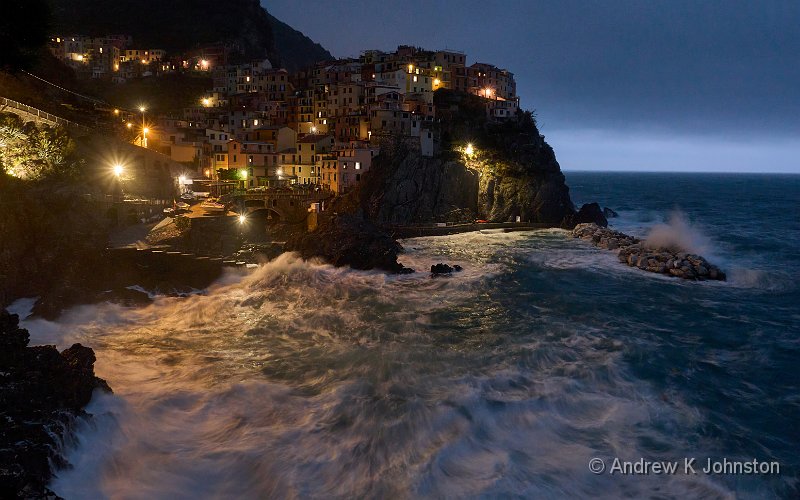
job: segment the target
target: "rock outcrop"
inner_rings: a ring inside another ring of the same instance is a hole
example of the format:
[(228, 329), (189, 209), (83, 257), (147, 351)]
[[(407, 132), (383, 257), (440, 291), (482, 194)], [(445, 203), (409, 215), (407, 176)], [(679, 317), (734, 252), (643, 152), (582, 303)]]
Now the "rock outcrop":
[(433, 222), (459, 222), (474, 221), (478, 216), (478, 173), (470, 170), (456, 160), (445, 158), (424, 158), (417, 152), (400, 141), (382, 146), (381, 154), (374, 159), (370, 171), (364, 175), (359, 190), (338, 201), (335, 210), (360, 215), (374, 223), (383, 226)]
[(639, 239), (611, 229), (603, 228), (593, 223), (577, 224), (572, 233), (573, 237), (585, 240), (600, 248), (616, 251), (621, 262), (645, 271), (663, 274), (691, 280), (726, 280), (725, 273), (702, 257), (676, 248), (651, 248)]
[(289, 238), (285, 245), (285, 250), (298, 252), (305, 259), (317, 257), (335, 266), (348, 266), (359, 270), (379, 269), (394, 273), (414, 272), (397, 262), (398, 255), (402, 250), (402, 246), (374, 224), (355, 216), (343, 214), (329, 218), (322, 219), (316, 230), (307, 233), (301, 232)]
[(594, 223), (600, 227), (608, 227), (608, 222), (603, 211), (598, 203), (591, 203), (582, 205), (578, 212), (571, 216), (569, 216), (565, 219), (566, 223), (565, 226), (570, 227), (580, 224)]
[(614, 218), (618, 217), (618, 213), (612, 209), (608, 207), (604, 207), (603, 210), (603, 214), (606, 218), (606, 219), (610, 218)]
[(95, 388), (111, 392), (105, 381), (95, 376), (93, 368), (95, 357), (93, 350), (77, 343), (60, 353), (54, 346), (29, 346), (29, 331), (18, 327), (19, 317), (3, 310), (0, 314), (0, 423), (0, 498), (56, 498), (46, 487), (53, 474), (52, 466), (62, 467), (67, 465), (61, 453), (59, 445), (77, 415), (86, 415), (82, 409), (89, 403)]
[[(441, 121), (435, 126), (441, 137), (440, 150), (432, 157), (424, 157), (418, 148), (397, 139), (383, 141), (380, 153), (373, 161), (369, 172), (364, 175), (357, 189), (335, 203), (334, 211), (358, 214), (380, 226), (441, 222), (472, 222), (476, 219), (498, 222), (520, 221), (563, 225), (575, 212), (564, 177), (552, 149), (540, 134), (531, 113), (522, 113), (501, 123), (489, 121), (486, 116), (485, 105), (480, 98), (459, 92), (437, 91), (434, 98), (438, 109), (442, 109)], [(466, 143), (474, 143), (468, 155), (465, 149)]]
[(106, 222), (83, 197), (84, 191), (76, 186), (53, 182), (46, 184), (28, 183), (0, 174), (0, 308), (5, 307), (17, 298), (39, 296), (47, 303), (73, 303), (88, 295), (87, 288), (94, 285), (102, 255), (108, 239)]
[(461, 266), (456, 264), (452, 266), (442, 263), (431, 265), (430, 271), (432, 276), (452, 274), (454, 272), (459, 272), (463, 270)]

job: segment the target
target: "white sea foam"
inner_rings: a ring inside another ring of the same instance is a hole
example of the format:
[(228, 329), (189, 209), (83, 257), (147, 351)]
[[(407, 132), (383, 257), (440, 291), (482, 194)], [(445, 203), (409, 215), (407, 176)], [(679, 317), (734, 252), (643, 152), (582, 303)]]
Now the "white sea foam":
[[(677, 396), (665, 397), (626, 371), (620, 343), (606, 342), (603, 330), (570, 317), (554, 317), (542, 309), (534, 322), (514, 331), (494, 331), (509, 313), (486, 296), (495, 280), (534, 252), (575, 243), (554, 232), (455, 235), (451, 237), (405, 240), (406, 258), (422, 272), (400, 277), (333, 267), (288, 253), (250, 272), (229, 273), (204, 294), (184, 298), (155, 297), (153, 304), (136, 310), (108, 304), (75, 308), (56, 324), (39, 320), (27, 322), (35, 339), (82, 341), (98, 350), (97, 371), (115, 389), (115, 395), (95, 397), (89, 410), (97, 416), (79, 429), (80, 445), (68, 454), (74, 468), (61, 472), (51, 487), (66, 498), (327, 497), (595, 496), (601, 490), (609, 497), (701, 492), (710, 497), (702, 479), (647, 477), (628, 482), (588, 474), (587, 459), (600, 454), (643, 455), (642, 441), (666, 442), (664, 455), (675, 452), (676, 440), (662, 429), (693, 429), (704, 420)], [(430, 278), (424, 267), (439, 261), (464, 265), (464, 271), (445, 278)], [(703, 446), (690, 435), (692, 451)]]

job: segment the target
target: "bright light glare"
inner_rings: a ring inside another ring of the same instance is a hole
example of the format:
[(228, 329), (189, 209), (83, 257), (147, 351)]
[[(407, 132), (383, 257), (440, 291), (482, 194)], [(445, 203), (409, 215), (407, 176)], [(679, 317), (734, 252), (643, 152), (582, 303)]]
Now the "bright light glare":
[(124, 170), (123, 166), (119, 164), (117, 164), (113, 166), (113, 171), (115, 176), (119, 177), (123, 174)]
[(470, 143), (466, 146), (465, 150), (465, 154), (469, 156), (472, 156), (474, 153), (474, 148), (472, 144)]
[(246, 221), (246, 216), (243, 214), (242, 214), (238, 216), (238, 220), (240, 224), (244, 224)]

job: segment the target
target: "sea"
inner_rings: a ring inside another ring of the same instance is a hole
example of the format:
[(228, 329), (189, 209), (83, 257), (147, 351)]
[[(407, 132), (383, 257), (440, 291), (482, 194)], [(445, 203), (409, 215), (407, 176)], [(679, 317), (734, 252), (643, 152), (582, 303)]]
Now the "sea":
[[(707, 258), (727, 273), (727, 282), (691, 282), (645, 272), (620, 264), (614, 255), (556, 229), (509, 233), (492, 231), (403, 240), (402, 263), (419, 271), (402, 277), (336, 267), (286, 254), (253, 270), (232, 270), (211, 287), (184, 298), (156, 296), (153, 304), (139, 309), (110, 304), (74, 307), (55, 323), (29, 317), (23, 323), (35, 343), (90, 345), (97, 353), (96, 372), (114, 388), (114, 395), (96, 394), (88, 409), (94, 418), (80, 420), (64, 445), (71, 468), (59, 471), (50, 488), (66, 499), (313, 498), (799, 498), (800, 489), (800, 175), (568, 172), (566, 176), (575, 205), (595, 201), (616, 211), (611, 227), (644, 238), (655, 230)], [(464, 271), (434, 278), (425, 270), (437, 262), (461, 265)], [(14, 304), (23, 313), (31, 301)]]

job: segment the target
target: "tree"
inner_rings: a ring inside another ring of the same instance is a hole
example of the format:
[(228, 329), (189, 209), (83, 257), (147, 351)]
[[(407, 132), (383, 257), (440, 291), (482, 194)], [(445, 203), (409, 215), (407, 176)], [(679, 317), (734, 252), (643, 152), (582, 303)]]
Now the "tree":
[(12, 72), (28, 69), (35, 63), (42, 48), (47, 42), (51, 23), (51, 14), (47, 0), (25, 0), (19, 1), (4, 2), (0, 19), (0, 48), (0, 69)]
[(25, 123), (21, 118), (12, 114), (0, 114), (0, 168), (9, 175), (27, 180), (37, 180), (52, 176), (72, 176), (77, 172), (82, 162), (76, 156), (74, 143), (64, 128), (38, 127), (32, 122)]

